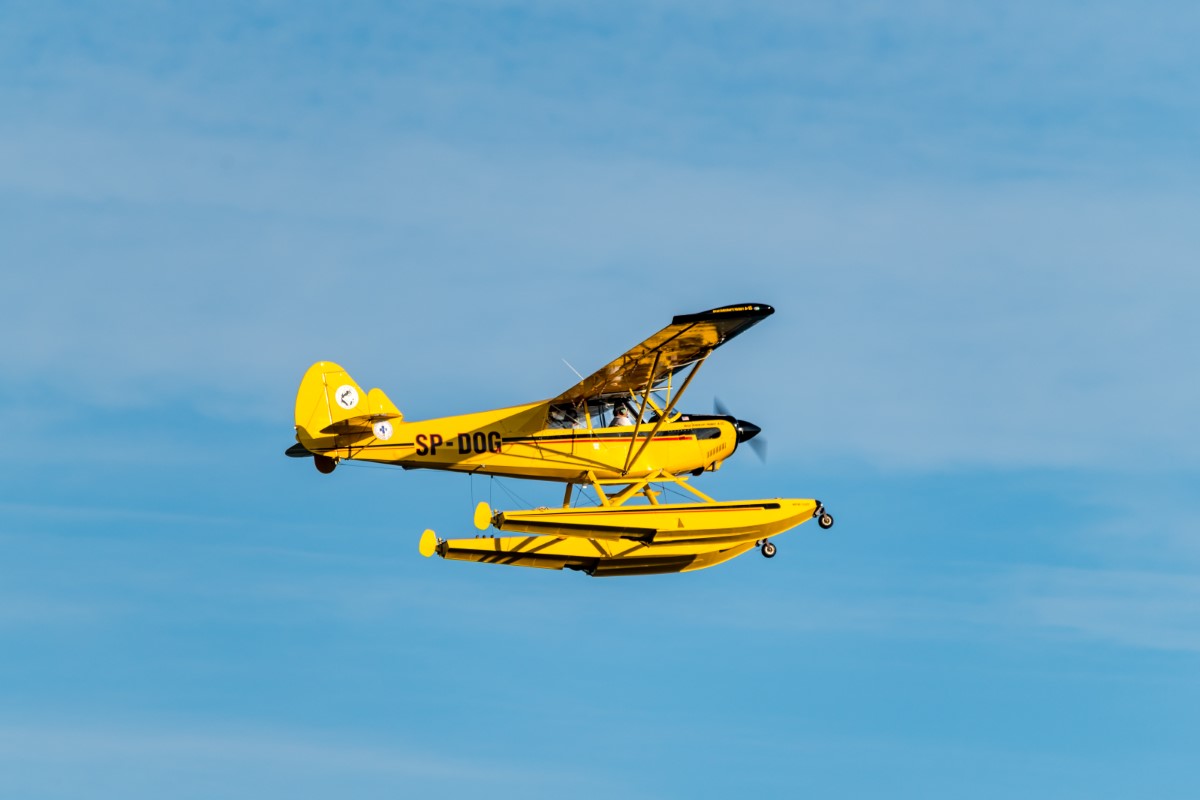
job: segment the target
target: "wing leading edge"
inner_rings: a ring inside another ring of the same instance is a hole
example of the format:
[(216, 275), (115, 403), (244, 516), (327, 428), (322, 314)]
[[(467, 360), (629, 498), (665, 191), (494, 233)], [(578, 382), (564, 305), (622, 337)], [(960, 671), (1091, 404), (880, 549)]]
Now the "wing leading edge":
[(740, 333), (774, 313), (770, 305), (748, 303), (722, 307), (694, 314), (676, 316), (669, 325), (555, 398), (552, 403), (572, 403), (610, 396), (628, 396), (630, 392), (642, 392), (649, 386), (656, 386), (668, 377), (691, 365)]

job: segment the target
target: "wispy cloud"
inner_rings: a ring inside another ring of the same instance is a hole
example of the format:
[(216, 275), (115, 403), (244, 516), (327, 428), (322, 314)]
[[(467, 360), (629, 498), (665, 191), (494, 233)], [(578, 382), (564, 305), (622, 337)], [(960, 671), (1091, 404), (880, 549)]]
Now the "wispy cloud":
[(0, 728), (0, 762), (7, 766), (10, 790), (44, 793), (54, 787), (60, 796), (90, 794), (96, 789), (128, 797), (147, 797), (166, 792), (178, 797), (211, 796), (212, 784), (220, 785), (222, 797), (253, 797), (282, 792), (296, 797), (327, 796), (333, 786), (354, 787), (372, 797), (400, 791), (463, 797), (501, 787), (523, 787), (539, 796), (579, 773), (559, 771), (547, 764), (516, 765), (477, 753), (454, 755), (449, 750), (383, 739), (357, 740), (326, 731), (263, 729), (244, 724), (225, 728), (187, 721), (112, 725), (103, 722), (9, 723)]
[(7, 585), (0, 593), (0, 629), (62, 627), (85, 629), (118, 613), (119, 603), (108, 603), (98, 602), (93, 598), (66, 598), (52, 587), (36, 590), (20, 590)]
[(1044, 568), (1021, 569), (1008, 577), (1010, 610), (1016, 618), (1040, 627), (1087, 639), (1129, 647), (1200, 652), (1200, 579), (1190, 574), (1096, 569)]

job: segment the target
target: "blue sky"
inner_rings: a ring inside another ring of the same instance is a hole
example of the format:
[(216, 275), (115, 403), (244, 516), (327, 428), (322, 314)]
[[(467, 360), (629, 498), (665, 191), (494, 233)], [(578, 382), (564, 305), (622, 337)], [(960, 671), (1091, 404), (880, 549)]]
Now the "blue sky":
[[(1182, 3), (904, 4), (526, 3), (469, 4), (3, 4), (0, 8), (0, 319), (0, 392), (10, 453), (0, 471), (0, 796), (19, 797), (631, 796), (1195, 797), (1200, 687), (1197, 322), (1199, 13)], [(416, 419), (550, 397), (590, 371), (680, 314), (744, 300), (773, 304), (779, 313), (720, 352), (695, 380), (691, 403), (705, 409), (714, 395), (767, 431), (770, 463), (737, 457), (700, 486), (717, 497), (818, 496), (838, 517), (833, 532), (797, 528), (770, 563), (753, 554), (698, 574), (621, 580), (423, 560), (415, 550), (421, 529), (467, 534), (474, 501), (545, 503), (553, 487), (358, 467), (326, 476), (285, 457), (295, 387), (310, 362), (332, 358)]]

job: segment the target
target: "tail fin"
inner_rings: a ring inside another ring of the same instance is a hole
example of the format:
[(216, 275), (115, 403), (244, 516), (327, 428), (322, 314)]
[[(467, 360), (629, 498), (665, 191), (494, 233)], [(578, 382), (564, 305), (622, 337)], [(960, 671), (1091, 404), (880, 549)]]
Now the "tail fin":
[(373, 434), (373, 424), (387, 420), (398, 422), (404, 417), (382, 390), (375, 388), (366, 393), (340, 365), (332, 362), (318, 362), (310, 367), (303, 377), (296, 397), (295, 418), (297, 438), (304, 446), (320, 437), (333, 436), (341, 434)]

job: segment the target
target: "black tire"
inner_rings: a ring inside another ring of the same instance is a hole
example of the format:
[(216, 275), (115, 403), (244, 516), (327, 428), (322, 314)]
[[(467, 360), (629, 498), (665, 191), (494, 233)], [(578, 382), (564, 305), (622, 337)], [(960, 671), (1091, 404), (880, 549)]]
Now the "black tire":
[(834, 523), (834, 519), (829, 513), (823, 513), (818, 519), (819, 526), (823, 529), (828, 529), (832, 527)]
[(763, 544), (761, 548), (762, 555), (766, 558), (773, 558), (777, 552), (777, 547), (772, 543), (768, 541)]

